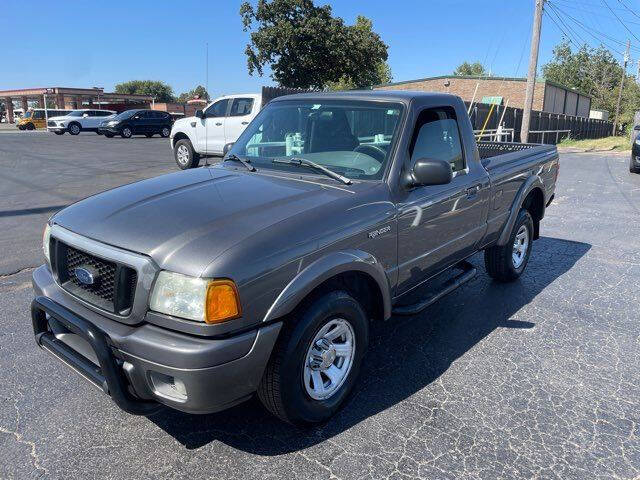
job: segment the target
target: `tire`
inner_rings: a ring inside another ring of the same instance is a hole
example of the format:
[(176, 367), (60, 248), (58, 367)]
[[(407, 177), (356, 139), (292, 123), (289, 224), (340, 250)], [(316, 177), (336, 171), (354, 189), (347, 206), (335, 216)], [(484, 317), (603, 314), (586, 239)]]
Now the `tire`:
[[(529, 260), (532, 248), (534, 229), (533, 219), (527, 210), (521, 209), (517, 217), (508, 241), (506, 245), (502, 246), (494, 246), (485, 250), (485, 264), (488, 274), (494, 279), (501, 282), (510, 282), (519, 278), (525, 270)], [(518, 237), (518, 247), (516, 247), (516, 237)], [(526, 245), (522, 244), (526, 241)]]
[(640, 173), (640, 168), (635, 166), (634, 163), (634, 158), (632, 154), (629, 165), (629, 169), (630, 173)]
[(25, 128), (27, 129), (25, 130), (33, 130), (35, 129), (35, 125), (32, 123), (28, 123)]
[(53, 132), (57, 135), (63, 135), (64, 133), (64, 131), (55, 131)]
[(112, 133), (104, 133), (104, 136), (107, 138), (113, 138), (114, 136), (114, 134)]
[(18, 129), (23, 131), (24, 129), (25, 131), (25, 127), (24, 125), (20, 125), (19, 124)]
[(170, 136), (171, 128), (167, 126), (163, 126), (160, 132), (160, 133), (163, 138), (167, 138)]
[(127, 126), (126, 126), (121, 129), (121, 134), (122, 138), (131, 138), (133, 134), (131, 127)]
[[(365, 352), (368, 345), (369, 321), (361, 305), (345, 291), (336, 290), (318, 297), (307, 305), (284, 325), (266, 368), (258, 390), (258, 396), (265, 407), (274, 415), (286, 422), (301, 425), (309, 425), (327, 420), (340, 408), (350, 393), (357, 379)], [(350, 356), (335, 355), (335, 347), (341, 345), (345, 352), (348, 338), (352, 339)], [(328, 340), (333, 330), (340, 328), (344, 333), (332, 342)], [(321, 378), (323, 388), (316, 390), (313, 378)], [(331, 369), (335, 383), (325, 372)], [(314, 366), (311, 361), (311, 353), (316, 353)], [(327, 397), (318, 397), (318, 390)], [(318, 349), (319, 341), (323, 350)]]
[(77, 122), (72, 122), (72, 123), (68, 125), (67, 129), (70, 134), (73, 135), (79, 135), (82, 129), (80, 125), (81, 124), (75, 123)]
[(197, 167), (200, 161), (200, 156), (195, 152), (191, 143), (188, 139), (183, 139), (176, 142), (174, 149), (174, 157), (177, 164), (180, 169), (184, 170)]

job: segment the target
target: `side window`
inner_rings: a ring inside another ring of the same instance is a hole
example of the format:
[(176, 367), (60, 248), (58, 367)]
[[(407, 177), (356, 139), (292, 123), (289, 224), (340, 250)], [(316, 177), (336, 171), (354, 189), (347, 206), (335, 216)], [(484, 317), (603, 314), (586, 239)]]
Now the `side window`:
[(209, 107), (206, 111), (207, 117), (225, 117), (227, 108), (229, 99), (223, 99), (216, 102)]
[(418, 159), (423, 158), (440, 159), (448, 161), (451, 165), (454, 172), (464, 170), (466, 166), (462, 150), (459, 130), (454, 110), (449, 107), (427, 109), (419, 114), (410, 149), (412, 165)]
[(253, 98), (237, 98), (233, 100), (230, 112), (230, 116), (242, 116), (250, 114), (252, 109), (253, 103)]
[(35, 119), (43, 119), (45, 118), (43, 110), (36, 110), (33, 115), (32, 118)]

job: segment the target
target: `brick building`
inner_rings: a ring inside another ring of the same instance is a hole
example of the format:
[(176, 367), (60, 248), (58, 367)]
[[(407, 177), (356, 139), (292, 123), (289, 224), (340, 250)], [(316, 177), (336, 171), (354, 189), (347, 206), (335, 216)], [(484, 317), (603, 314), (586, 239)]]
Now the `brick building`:
[[(374, 86), (373, 89), (405, 90), (417, 90), (449, 93), (457, 95), (467, 102), (472, 100), (477, 85), (478, 87), (475, 97), (475, 102), (481, 102), (489, 97), (498, 97), (498, 103), (504, 105), (508, 99), (510, 107), (523, 108), (525, 100), (526, 78), (463, 76), (449, 75), (398, 82)], [(548, 80), (538, 79), (535, 84), (533, 110), (584, 117), (589, 117), (591, 102), (590, 96)]]

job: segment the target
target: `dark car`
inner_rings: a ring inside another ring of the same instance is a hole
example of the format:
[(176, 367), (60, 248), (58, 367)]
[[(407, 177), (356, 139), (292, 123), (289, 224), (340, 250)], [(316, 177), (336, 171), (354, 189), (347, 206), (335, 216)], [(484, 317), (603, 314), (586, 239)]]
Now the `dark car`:
[(636, 125), (633, 132), (634, 140), (632, 144), (631, 158), (630, 159), (629, 169), (631, 173), (640, 173), (640, 125)]
[(159, 134), (163, 137), (169, 137), (173, 120), (170, 114), (166, 112), (144, 109), (126, 110), (112, 118), (101, 123), (98, 129), (98, 133), (103, 133), (106, 137), (111, 138), (116, 135), (120, 135), (124, 138), (129, 138), (134, 135), (144, 135), (150, 138), (155, 134)]

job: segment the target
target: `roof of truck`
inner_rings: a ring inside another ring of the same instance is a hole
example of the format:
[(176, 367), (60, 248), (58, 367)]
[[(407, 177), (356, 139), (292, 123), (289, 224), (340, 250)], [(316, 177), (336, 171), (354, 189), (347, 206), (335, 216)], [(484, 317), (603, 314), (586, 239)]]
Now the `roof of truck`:
[(329, 99), (373, 100), (392, 101), (399, 101), (406, 103), (418, 98), (439, 98), (450, 101), (458, 96), (451, 94), (432, 92), (405, 90), (353, 90), (351, 91), (327, 92), (316, 92), (304, 93), (281, 96), (274, 99), (271, 101), (278, 101), (300, 99), (314, 99), (318, 98)]

